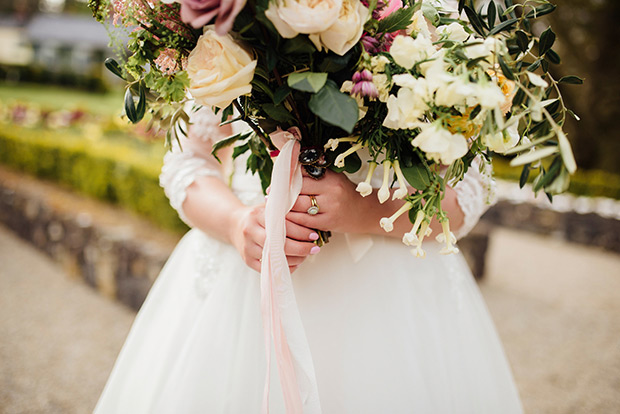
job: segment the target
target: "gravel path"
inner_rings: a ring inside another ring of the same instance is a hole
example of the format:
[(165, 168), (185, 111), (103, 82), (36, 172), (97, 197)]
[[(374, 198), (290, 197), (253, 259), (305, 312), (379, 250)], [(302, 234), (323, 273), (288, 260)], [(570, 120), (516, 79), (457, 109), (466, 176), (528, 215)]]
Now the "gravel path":
[[(620, 413), (620, 256), (513, 231), (496, 230), (491, 241), (487, 276), (481, 287), (499, 331), (511, 362), (527, 413), (539, 414)], [(87, 413), (92, 410), (134, 316), (132, 311), (99, 295), (80, 281), (70, 279), (47, 258), (0, 226), (0, 414), (35, 413), (56, 414)], [(522, 259), (534, 256), (539, 258), (535, 261)]]

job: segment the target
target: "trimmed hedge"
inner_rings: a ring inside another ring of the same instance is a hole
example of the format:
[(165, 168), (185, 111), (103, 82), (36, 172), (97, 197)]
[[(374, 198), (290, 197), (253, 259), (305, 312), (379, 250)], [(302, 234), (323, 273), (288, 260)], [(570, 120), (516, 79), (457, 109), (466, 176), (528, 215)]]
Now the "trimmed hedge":
[[(618, 175), (600, 170), (582, 170), (578, 169), (571, 179), (568, 192), (576, 195), (592, 197), (605, 197), (620, 200), (620, 175)], [(520, 176), (522, 169), (521, 167), (510, 167), (509, 162), (505, 159), (497, 157), (493, 159), (494, 172), (497, 178), (513, 181), (519, 181)], [(534, 175), (530, 177), (530, 182), (533, 178)]]
[(173, 210), (159, 185), (158, 178), (164, 149), (153, 151), (154, 146), (134, 146), (117, 144), (104, 140), (90, 141), (76, 134), (40, 129), (31, 129), (5, 124), (0, 126), (0, 163), (18, 170), (65, 185), (83, 194), (119, 205), (142, 215), (165, 228), (175, 231), (184, 231), (188, 229), (179, 219), (177, 213)]

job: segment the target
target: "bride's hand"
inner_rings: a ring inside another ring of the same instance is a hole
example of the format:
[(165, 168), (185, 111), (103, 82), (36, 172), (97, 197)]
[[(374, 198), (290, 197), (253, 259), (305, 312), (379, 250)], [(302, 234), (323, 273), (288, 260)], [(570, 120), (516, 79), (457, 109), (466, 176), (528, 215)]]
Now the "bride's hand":
[[(291, 211), (287, 216), (288, 220), (304, 227), (327, 231), (355, 233), (362, 233), (373, 232), (373, 226), (378, 227), (378, 221), (381, 216), (381, 206), (375, 206), (369, 198), (362, 198), (355, 190), (355, 185), (343, 174), (327, 170), (325, 176), (319, 180), (304, 175), (301, 193)], [(319, 213), (313, 216), (307, 213), (308, 208), (312, 205), (310, 196), (314, 196), (319, 207)]]
[[(241, 255), (245, 263), (251, 268), (259, 272), (261, 268), (260, 261), (266, 236), (265, 223), (264, 205), (258, 206), (242, 206), (236, 214), (238, 218), (231, 229), (230, 240)], [(317, 253), (321, 249), (312, 242), (318, 239), (318, 234), (313, 230), (291, 222), (287, 220), (286, 225), (286, 231), (285, 252), (291, 273), (295, 271), (308, 255)]]

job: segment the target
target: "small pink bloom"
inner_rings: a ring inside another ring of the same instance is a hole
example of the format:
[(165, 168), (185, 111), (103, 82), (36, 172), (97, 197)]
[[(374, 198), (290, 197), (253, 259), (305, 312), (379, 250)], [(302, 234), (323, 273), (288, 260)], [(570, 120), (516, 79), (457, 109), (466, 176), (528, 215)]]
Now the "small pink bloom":
[(245, 6), (246, 0), (181, 0), (181, 9), (180, 11), (181, 19), (195, 28), (201, 28), (215, 18), (215, 30), (218, 35), (222, 36), (229, 32), (233, 26), (234, 20), (237, 15)]

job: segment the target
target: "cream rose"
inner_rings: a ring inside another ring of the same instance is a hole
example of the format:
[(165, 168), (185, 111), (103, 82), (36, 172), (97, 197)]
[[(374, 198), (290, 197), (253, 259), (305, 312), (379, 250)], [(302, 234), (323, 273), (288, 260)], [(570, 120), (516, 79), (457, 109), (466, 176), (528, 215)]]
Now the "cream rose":
[(358, 0), (343, 0), (338, 19), (327, 30), (308, 36), (315, 45), (319, 51), (324, 47), (342, 56), (352, 48), (360, 39), (362, 35), (364, 26), (369, 14), (369, 10)]
[(296, 36), (300, 33), (305, 34), (314, 34), (322, 32), (326, 30), (338, 20), (343, 0), (276, 0), (270, 2), (268, 8), (265, 12), (265, 16), (271, 21), (281, 36), (285, 38), (292, 38)]
[(424, 61), (433, 55), (436, 51), (436, 50), (431, 41), (427, 38), (423, 36), (419, 36), (415, 39), (408, 36), (397, 35), (395, 38), (390, 49), (390, 53), (396, 63), (406, 69), (410, 69), (418, 62)]
[(198, 40), (196, 47), (189, 55), (187, 69), (190, 81), (190, 92), (198, 104), (223, 108), (229, 105), (233, 100), (242, 95), (249, 94), (252, 88), (251, 84), (257, 62), (229, 35), (220, 36), (215, 33), (214, 26), (207, 26), (204, 33)]

